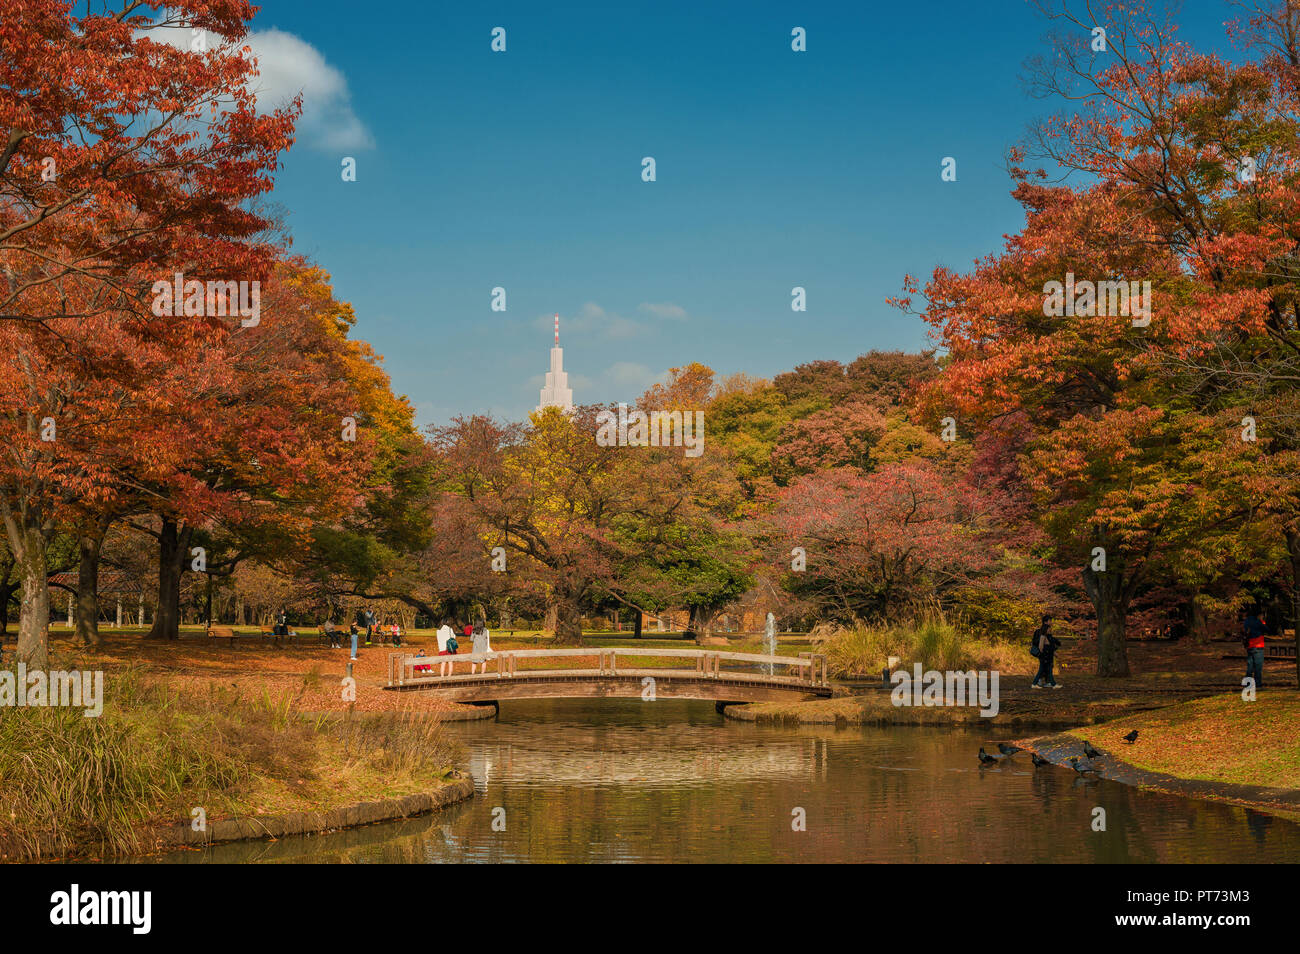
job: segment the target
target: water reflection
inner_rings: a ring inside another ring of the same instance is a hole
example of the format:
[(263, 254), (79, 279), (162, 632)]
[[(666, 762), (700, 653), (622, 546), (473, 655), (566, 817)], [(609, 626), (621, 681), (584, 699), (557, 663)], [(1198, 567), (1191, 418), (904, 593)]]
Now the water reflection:
[[(1034, 769), (1024, 755), (985, 769), (973, 755), (986, 738), (966, 731), (910, 727), (837, 730), (828, 727), (776, 728), (724, 722), (709, 702), (557, 701), (504, 703), (498, 721), (457, 724), (479, 792), (473, 800), (433, 816), (327, 835), (175, 853), (151, 860), (214, 862), (240, 861), (435, 862), (473, 861), (908, 862), (1209, 862), (1294, 861), (1300, 858), (1300, 825), (1256, 812), (1137, 790), (1105, 780), (1084, 780), (1062, 769)], [(1106, 809), (1107, 832), (1092, 831), (1093, 808)], [(793, 810), (806, 812), (807, 831), (791, 830)], [(493, 831), (494, 808), (504, 808), (505, 831)]]

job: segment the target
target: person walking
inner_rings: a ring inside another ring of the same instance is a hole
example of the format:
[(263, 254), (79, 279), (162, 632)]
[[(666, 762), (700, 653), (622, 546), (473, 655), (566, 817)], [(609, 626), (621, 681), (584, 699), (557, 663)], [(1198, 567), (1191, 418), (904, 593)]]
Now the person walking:
[(1264, 614), (1252, 611), (1243, 621), (1243, 644), (1246, 650), (1247, 662), (1246, 677), (1253, 680), (1253, 685), (1256, 690), (1261, 689), (1263, 685), (1262, 681), (1265, 652), (1265, 637), (1267, 633), (1267, 625)]
[(1039, 669), (1030, 687), (1035, 689), (1048, 687), (1061, 689), (1061, 684), (1056, 681), (1053, 672), (1055, 652), (1061, 644), (1051, 633), (1052, 616), (1049, 614), (1042, 617), (1040, 625), (1033, 633), (1030, 652), (1039, 659)]

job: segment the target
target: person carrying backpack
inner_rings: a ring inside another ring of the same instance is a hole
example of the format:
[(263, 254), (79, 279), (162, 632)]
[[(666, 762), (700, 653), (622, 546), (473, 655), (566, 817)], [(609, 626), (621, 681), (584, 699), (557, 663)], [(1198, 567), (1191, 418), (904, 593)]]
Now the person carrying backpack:
[[(455, 655), (458, 650), (458, 646), (451, 620), (446, 619), (436, 633), (436, 638), (439, 656), (446, 656)], [(440, 664), (440, 675), (446, 676), (450, 674), (453, 665), (449, 659)]]
[(1061, 644), (1059, 640), (1051, 634), (1052, 615), (1048, 614), (1042, 617), (1041, 624), (1034, 632), (1031, 638), (1030, 654), (1039, 659), (1039, 669), (1030, 687), (1037, 689), (1046, 687), (1061, 688), (1061, 684), (1056, 681), (1053, 672), (1055, 652)]

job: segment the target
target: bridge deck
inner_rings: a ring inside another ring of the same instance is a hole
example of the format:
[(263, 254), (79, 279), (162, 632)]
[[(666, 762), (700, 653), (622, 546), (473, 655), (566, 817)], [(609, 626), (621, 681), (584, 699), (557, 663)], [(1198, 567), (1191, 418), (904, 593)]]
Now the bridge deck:
[[(786, 701), (827, 697), (833, 694), (825, 671), (825, 657), (805, 652), (799, 658), (702, 650), (650, 649), (569, 649), (509, 651), (484, 655), (440, 656), (413, 656), (402, 653), (390, 654), (388, 689), (430, 691), (453, 702), (484, 702), (523, 698), (577, 698), (610, 697), (653, 699), (658, 697), (699, 699), (727, 702)], [(554, 658), (597, 658), (597, 668), (519, 668), (519, 662), (534, 663)], [(694, 666), (618, 666), (619, 657), (660, 657), (692, 659)], [(494, 670), (476, 673), (454, 671), (456, 666), (476, 663)], [(722, 669), (722, 664), (745, 666), (745, 670)], [(431, 667), (435, 671), (415, 673), (414, 666)], [(792, 674), (778, 674), (779, 667)], [(772, 668), (771, 675), (760, 670)]]

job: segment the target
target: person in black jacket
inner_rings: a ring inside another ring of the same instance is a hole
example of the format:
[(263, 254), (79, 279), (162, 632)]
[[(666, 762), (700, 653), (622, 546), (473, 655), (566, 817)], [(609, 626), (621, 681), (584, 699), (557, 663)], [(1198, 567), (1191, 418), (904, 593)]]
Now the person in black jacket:
[(1057, 683), (1053, 675), (1054, 653), (1061, 644), (1051, 633), (1051, 625), (1053, 618), (1050, 614), (1043, 616), (1040, 626), (1033, 633), (1031, 647), (1037, 650), (1036, 654), (1039, 660), (1039, 669), (1032, 683), (1032, 688), (1043, 688), (1047, 686), (1054, 688), (1061, 688), (1061, 684)]

